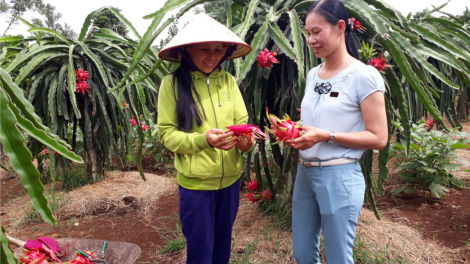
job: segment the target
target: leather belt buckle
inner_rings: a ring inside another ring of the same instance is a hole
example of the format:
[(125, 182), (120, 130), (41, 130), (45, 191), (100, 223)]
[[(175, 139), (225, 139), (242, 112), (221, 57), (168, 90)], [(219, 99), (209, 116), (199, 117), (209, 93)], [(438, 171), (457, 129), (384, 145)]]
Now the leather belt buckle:
[(303, 160), (302, 159), (302, 164), (307, 167), (312, 167), (311, 162)]

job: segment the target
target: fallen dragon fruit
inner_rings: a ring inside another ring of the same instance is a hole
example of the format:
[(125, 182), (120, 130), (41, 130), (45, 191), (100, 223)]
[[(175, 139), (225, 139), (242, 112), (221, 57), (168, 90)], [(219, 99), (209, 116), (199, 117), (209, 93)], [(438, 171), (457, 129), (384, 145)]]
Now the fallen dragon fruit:
[(266, 113), (270, 122), (274, 126), (274, 130), (267, 127), (266, 128), (267, 131), (272, 134), (278, 139), (278, 143), (284, 142), (286, 140), (291, 139), (295, 139), (299, 137), (304, 134), (300, 128), (302, 127), (301, 122), (303, 121), (292, 122), (288, 114), (284, 115), (284, 120), (279, 119), (278, 117), (268, 112), (268, 108), (266, 108)]
[(238, 124), (240, 125), (236, 125), (228, 126), (229, 132), (234, 132), (235, 137), (236, 136), (250, 136), (255, 138), (256, 139), (261, 139), (265, 141), (270, 137), (268, 136), (261, 131), (257, 126), (249, 124)]

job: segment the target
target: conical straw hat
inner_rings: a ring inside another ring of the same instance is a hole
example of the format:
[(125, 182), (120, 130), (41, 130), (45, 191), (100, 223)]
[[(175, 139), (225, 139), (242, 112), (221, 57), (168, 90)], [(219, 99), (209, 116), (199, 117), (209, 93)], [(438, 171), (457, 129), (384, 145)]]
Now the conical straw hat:
[(226, 27), (209, 16), (203, 13), (199, 14), (184, 27), (158, 54), (158, 57), (164, 60), (174, 62), (180, 62), (182, 57), (180, 53), (172, 51), (173, 49), (203, 42), (223, 42), (230, 45), (236, 45), (235, 51), (226, 60), (234, 59), (245, 56), (251, 52), (252, 48)]

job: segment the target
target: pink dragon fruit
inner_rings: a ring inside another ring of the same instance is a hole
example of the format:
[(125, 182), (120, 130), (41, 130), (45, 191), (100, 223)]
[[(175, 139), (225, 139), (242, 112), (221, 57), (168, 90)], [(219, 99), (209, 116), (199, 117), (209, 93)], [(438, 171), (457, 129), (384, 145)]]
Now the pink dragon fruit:
[(277, 138), (279, 138), (278, 143), (284, 142), (286, 140), (291, 139), (295, 139), (299, 137), (304, 134), (300, 129), (302, 127), (301, 122), (303, 121), (292, 122), (288, 114), (284, 115), (284, 120), (279, 119), (277, 116), (268, 113), (268, 108), (266, 108), (266, 113), (270, 122), (274, 126), (274, 130), (270, 129), (271, 128), (266, 127), (267, 131), (272, 134)]
[(268, 136), (261, 131), (257, 126), (249, 124), (238, 124), (240, 125), (236, 125), (228, 126), (229, 132), (233, 132), (237, 136), (250, 136), (255, 138), (256, 139), (261, 139), (265, 141), (267, 141)]

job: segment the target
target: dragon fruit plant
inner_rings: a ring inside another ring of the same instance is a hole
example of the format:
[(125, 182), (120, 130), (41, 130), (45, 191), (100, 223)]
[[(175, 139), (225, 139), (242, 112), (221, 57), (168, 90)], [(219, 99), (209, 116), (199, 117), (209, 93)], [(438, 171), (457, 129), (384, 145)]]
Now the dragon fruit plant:
[(303, 121), (292, 122), (288, 114), (284, 114), (284, 120), (279, 119), (278, 117), (268, 112), (268, 108), (266, 108), (266, 113), (270, 123), (274, 126), (274, 130), (267, 127), (265, 127), (268, 132), (274, 135), (274, 137), (278, 138), (278, 143), (284, 142), (285, 140), (294, 139), (298, 138), (304, 134), (300, 128), (302, 127), (301, 122)]

